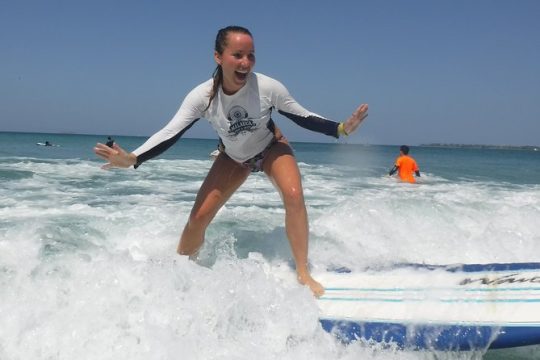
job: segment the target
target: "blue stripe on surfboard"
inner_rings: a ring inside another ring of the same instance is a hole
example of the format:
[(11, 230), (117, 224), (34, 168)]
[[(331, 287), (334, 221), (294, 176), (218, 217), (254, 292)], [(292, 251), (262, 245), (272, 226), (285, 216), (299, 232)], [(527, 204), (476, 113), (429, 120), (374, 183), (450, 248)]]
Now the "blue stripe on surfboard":
[(343, 342), (349, 343), (360, 338), (381, 343), (392, 343), (402, 348), (445, 350), (465, 350), (484, 349), (488, 347), (493, 349), (540, 344), (540, 327), (520, 326), (492, 326), (421, 324), (409, 325), (387, 322), (360, 322), (320, 319), (323, 329), (333, 334)]
[[(482, 299), (439, 299), (434, 301), (446, 303), (513, 303), (540, 303), (540, 299), (490, 299), (486, 300)], [(353, 298), (331, 297), (322, 297), (317, 300), (322, 301), (334, 301), (357, 302), (424, 302), (427, 300), (423, 298), (417, 299), (399, 299), (377, 298)]]
[(399, 323), (400, 325), (412, 327), (420, 325), (427, 326), (433, 326), (446, 327), (450, 326), (473, 327), (485, 326), (494, 328), (497, 327), (524, 327), (536, 329), (540, 331), (540, 321), (535, 321), (528, 322), (520, 321), (516, 322), (508, 321), (484, 321), (486, 320), (478, 321), (455, 321), (447, 320), (449, 321), (437, 320), (437, 322), (433, 322), (410, 319), (402, 319), (398, 320), (394, 318), (377, 318), (375, 317), (367, 319), (357, 318), (347, 318), (335, 317), (321, 316), (320, 320), (336, 322), (370, 323), (378, 323), (382, 324), (393, 323)]
[[(525, 263), (497, 263), (475, 264), (462, 264), (440, 265), (427, 264), (405, 263), (400, 263), (382, 267), (368, 267), (364, 270), (386, 271), (387, 270), (403, 268), (415, 268), (431, 270), (436, 270), (438, 269), (450, 272), (468, 272), (503, 271), (532, 270), (536, 270), (540, 269), (540, 262), (527, 262)], [(340, 267), (332, 266), (328, 271), (340, 273), (349, 273), (353, 271), (345, 267)]]
[(540, 263), (536, 262), (532, 262), (530, 263), (502, 263), (480, 264), (466, 264), (458, 266), (454, 268), (449, 268), (445, 270), (449, 271), (477, 272), (486, 271), (506, 271), (527, 270), (531, 270), (540, 269)]
[(424, 291), (446, 291), (450, 290), (453, 291), (476, 292), (485, 292), (508, 291), (540, 291), (540, 287), (508, 288), (476, 288), (472, 289), (468, 288), (450, 287), (417, 288), (366, 288), (344, 287), (329, 287), (324, 289), (327, 291), (360, 291), (371, 292), (369, 291), (378, 292), (404, 292), (417, 291), (415, 292)]

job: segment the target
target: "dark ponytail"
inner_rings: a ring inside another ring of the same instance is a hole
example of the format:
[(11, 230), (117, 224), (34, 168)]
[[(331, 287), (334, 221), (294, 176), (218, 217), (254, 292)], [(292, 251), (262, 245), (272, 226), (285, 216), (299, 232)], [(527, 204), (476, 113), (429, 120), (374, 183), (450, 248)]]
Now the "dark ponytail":
[[(214, 50), (219, 54), (223, 54), (224, 49), (227, 45), (227, 35), (232, 32), (233, 33), (240, 33), (248, 35), (252, 37), (251, 32), (246, 28), (239, 26), (228, 26), (219, 30), (216, 37), (215, 42)], [(212, 76), (213, 78), (213, 84), (212, 89), (210, 93), (209, 101), (205, 111), (209, 108), (219, 89), (222, 84), (223, 80), (223, 74), (222, 70), (221, 65), (218, 64), (215, 69)]]

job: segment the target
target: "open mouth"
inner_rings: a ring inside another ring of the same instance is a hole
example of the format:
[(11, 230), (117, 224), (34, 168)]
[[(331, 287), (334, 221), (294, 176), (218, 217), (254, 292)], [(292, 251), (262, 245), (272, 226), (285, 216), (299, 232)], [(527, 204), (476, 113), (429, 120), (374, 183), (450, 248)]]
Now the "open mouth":
[(245, 71), (235, 71), (235, 76), (240, 80), (245, 81), (247, 77), (249, 72)]

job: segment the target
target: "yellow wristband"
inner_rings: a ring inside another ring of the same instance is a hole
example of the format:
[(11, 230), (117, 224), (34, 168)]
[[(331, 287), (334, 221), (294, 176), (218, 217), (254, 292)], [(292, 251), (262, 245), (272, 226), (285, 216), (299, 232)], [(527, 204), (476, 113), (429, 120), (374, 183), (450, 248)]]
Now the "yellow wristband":
[(348, 136), (349, 134), (345, 131), (344, 124), (345, 123), (339, 123), (337, 131), (339, 136), (344, 135), (344, 136)]

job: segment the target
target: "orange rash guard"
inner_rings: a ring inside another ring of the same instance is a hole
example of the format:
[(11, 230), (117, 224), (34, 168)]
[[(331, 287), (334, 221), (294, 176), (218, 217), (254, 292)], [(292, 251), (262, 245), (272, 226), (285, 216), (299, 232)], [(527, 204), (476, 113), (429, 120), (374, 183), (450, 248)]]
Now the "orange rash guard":
[(416, 181), (414, 177), (415, 172), (419, 171), (418, 165), (415, 160), (411, 157), (407, 155), (402, 155), (397, 158), (395, 165), (399, 169), (398, 173), (401, 180), (406, 182), (415, 183)]

